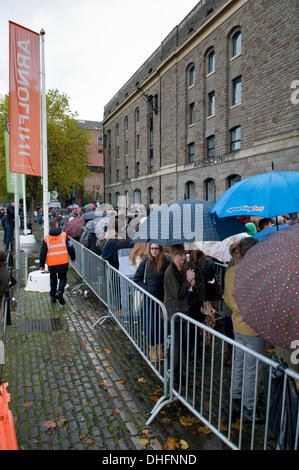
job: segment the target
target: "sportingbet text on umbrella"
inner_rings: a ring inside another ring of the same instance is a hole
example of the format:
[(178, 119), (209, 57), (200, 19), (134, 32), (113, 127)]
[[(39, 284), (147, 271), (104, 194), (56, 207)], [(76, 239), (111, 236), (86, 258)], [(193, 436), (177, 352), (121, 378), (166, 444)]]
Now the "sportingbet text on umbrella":
[(286, 171), (280, 172), (272, 171), (270, 172), (252, 176), (236, 183), (225, 192), (217, 201), (212, 208), (211, 213), (215, 213), (219, 217), (238, 216), (243, 215), (265, 217), (270, 218), (276, 216), (299, 211), (299, 172), (292, 172)]

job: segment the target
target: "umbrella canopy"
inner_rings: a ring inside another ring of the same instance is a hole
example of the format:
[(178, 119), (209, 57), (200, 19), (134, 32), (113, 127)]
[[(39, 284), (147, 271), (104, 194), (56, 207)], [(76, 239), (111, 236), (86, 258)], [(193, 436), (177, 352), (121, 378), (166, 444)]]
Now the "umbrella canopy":
[(200, 248), (203, 253), (214, 258), (224, 264), (229, 264), (231, 260), (230, 250), (230, 246), (234, 243), (238, 242), (242, 239), (246, 237), (251, 236), (245, 232), (227, 238), (222, 241), (214, 242), (205, 244), (204, 242)]
[(235, 184), (224, 193), (213, 206), (211, 212), (216, 214), (220, 217), (237, 216), (241, 215), (256, 216), (270, 218), (276, 216), (299, 211), (299, 172), (287, 172), (289, 171), (280, 172), (272, 171), (272, 172), (256, 175), (245, 179)]
[(103, 211), (90, 211), (85, 213), (79, 218), (82, 220), (91, 220), (96, 218), (103, 217)]
[(299, 233), (299, 224), (295, 224), (288, 230), (284, 230), (273, 233), (250, 249), (240, 263), (236, 271), (234, 291), (234, 296), (244, 321), (269, 342), (287, 349), (291, 349), (291, 342), (299, 339), (299, 253), (298, 249)]
[(96, 206), (92, 203), (90, 203), (84, 206), (85, 211), (86, 210), (95, 210), (96, 208)]
[(135, 243), (139, 242), (144, 243), (150, 242), (159, 244), (163, 246), (168, 246), (181, 243), (187, 243), (222, 240), (234, 234), (244, 232), (244, 225), (235, 217), (224, 218), (220, 219), (210, 214), (212, 203), (207, 201), (191, 200), (182, 200), (166, 205), (161, 206), (150, 214), (135, 235), (132, 241)]
[(97, 224), (102, 218), (102, 216), (99, 220), (99, 218), (96, 218), (92, 220), (88, 221), (85, 227), (86, 231), (90, 233), (96, 233), (96, 228)]
[(288, 229), (291, 227), (287, 224), (280, 224), (282, 225), (274, 226), (274, 225), (268, 228), (254, 234), (253, 237), (254, 238), (258, 239), (256, 240), (261, 240), (268, 235), (272, 233), (280, 230)]
[(74, 217), (74, 218), (66, 223), (65, 227), (65, 231), (69, 237), (74, 238), (76, 238), (83, 224), (83, 220), (82, 220), (78, 217)]
[(71, 204), (73, 205), (70, 205), (66, 208), (69, 209), (76, 209), (80, 207), (76, 204)]

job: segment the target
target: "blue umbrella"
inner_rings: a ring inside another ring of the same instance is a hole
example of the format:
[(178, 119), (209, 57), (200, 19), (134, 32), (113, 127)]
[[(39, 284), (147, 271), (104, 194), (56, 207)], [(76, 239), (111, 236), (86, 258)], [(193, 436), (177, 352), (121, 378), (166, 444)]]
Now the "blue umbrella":
[(299, 211), (299, 172), (292, 172), (288, 171), (280, 172), (272, 171), (272, 172), (256, 175), (245, 179), (235, 184), (224, 193), (212, 207), (211, 213), (215, 213), (219, 217), (238, 216), (242, 215), (255, 216), (270, 218), (276, 216)]
[(212, 203), (207, 201), (191, 200), (182, 200), (166, 205), (162, 205), (149, 216), (143, 223), (133, 239), (133, 243), (141, 242), (144, 243), (150, 242), (165, 246), (168, 246), (181, 243), (187, 243), (223, 240), (228, 237), (245, 231), (244, 225), (235, 217), (219, 218), (210, 214)]
[(268, 228), (254, 234), (253, 237), (254, 238), (258, 239), (256, 240), (261, 240), (268, 235), (279, 230), (290, 229), (290, 225), (286, 224), (283, 224), (279, 225), (274, 225)]

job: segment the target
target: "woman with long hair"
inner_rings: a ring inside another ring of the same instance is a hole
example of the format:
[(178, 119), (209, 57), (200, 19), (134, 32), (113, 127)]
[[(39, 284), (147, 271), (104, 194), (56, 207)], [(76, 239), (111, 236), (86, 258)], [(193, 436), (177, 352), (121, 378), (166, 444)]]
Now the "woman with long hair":
[[(134, 281), (153, 296), (163, 302), (164, 300), (164, 275), (167, 268), (171, 261), (169, 257), (165, 254), (163, 246), (153, 243), (149, 243), (147, 247), (146, 256), (144, 260), (139, 265), (134, 277)], [(146, 331), (149, 343), (151, 347), (151, 359), (153, 363), (164, 358), (162, 349), (164, 333), (163, 323), (159, 313), (159, 306), (150, 299), (146, 298), (144, 306)]]

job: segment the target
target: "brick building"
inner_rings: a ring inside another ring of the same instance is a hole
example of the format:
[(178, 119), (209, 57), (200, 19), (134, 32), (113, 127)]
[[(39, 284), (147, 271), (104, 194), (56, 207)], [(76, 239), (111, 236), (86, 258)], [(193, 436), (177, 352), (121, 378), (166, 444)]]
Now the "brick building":
[(88, 168), (90, 172), (84, 181), (84, 194), (88, 194), (94, 202), (102, 202), (104, 198), (104, 167), (103, 144), (103, 130), (102, 123), (94, 121), (77, 120), (78, 126), (83, 129), (89, 132), (88, 159)]
[(226, 189), (239, 180), (255, 174), (271, 171), (273, 162), (275, 170), (299, 170), (298, 108), (291, 97), (298, 72), (298, 61), (295, 45), (298, 39), (297, 0), (202, 0), (169, 34), (157, 49), (110, 101), (104, 111), (105, 201), (116, 205), (120, 195), (126, 196), (128, 203), (162, 203), (188, 198), (204, 199), (215, 202)]

